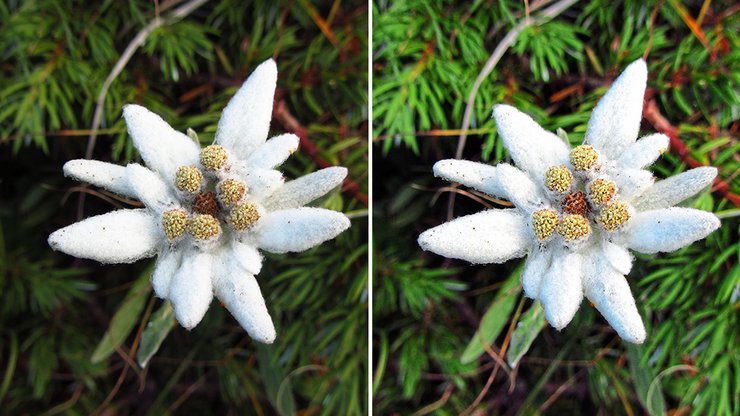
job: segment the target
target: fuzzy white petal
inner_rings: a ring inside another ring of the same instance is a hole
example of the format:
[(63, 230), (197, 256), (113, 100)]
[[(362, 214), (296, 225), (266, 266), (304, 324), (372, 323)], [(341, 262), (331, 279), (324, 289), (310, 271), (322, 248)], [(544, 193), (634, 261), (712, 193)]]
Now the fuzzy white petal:
[(496, 121), (497, 128), (503, 140), (503, 144), (509, 152), (517, 167), (530, 173), (536, 178), (543, 178), (547, 169), (552, 166), (565, 164), (569, 159), (569, 146), (556, 135), (545, 130), (528, 115), (511, 106), (505, 105), (495, 105), (493, 111), (493, 115)]
[(209, 252), (191, 251), (183, 256), (182, 265), (174, 276), (170, 289), (169, 297), (175, 311), (176, 318), (183, 327), (189, 330), (193, 329), (202, 320), (210, 305), (213, 295), (213, 286), (212, 282), (213, 274), (214, 258)]
[(125, 171), (125, 167), (118, 165), (95, 160), (77, 159), (66, 162), (63, 168), (65, 176), (70, 177), (76, 180), (83, 181), (110, 191), (125, 197), (132, 197), (133, 194), (127, 183)]
[(249, 169), (244, 166), (234, 166), (232, 169), (235, 175), (245, 182), (247, 189), (247, 195), (249, 200), (254, 201), (262, 201), (270, 196), (283, 185), (285, 180), (283, 174), (277, 170), (267, 169)]
[(492, 196), (503, 197), (502, 192), (497, 175), (497, 167), (486, 164), (464, 160), (452, 159), (437, 161), (433, 167), (434, 175), (452, 182), (457, 182)]
[(616, 160), (637, 139), (642, 115), (643, 101), (647, 78), (647, 67), (645, 61), (641, 59), (630, 64), (615, 81), (594, 109), (589, 120), (584, 142), (591, 145), (603, 156), (610, 160)]
[(263, 203), (264, 207), (269, 211), (281, 209), (295, 208), (303, 206), (324, 195), (341, 184), (347, 176), (347, 169), (343, 167), (329, 167), (303, 176), (294, 180), (286, 182), (267, 198)]
[(644, 253), (671, 252), (704, 238), (720, 226), (720, 220), (712, 213), (694, 209), (674, 207), (670, 208), (640, 212), (630, 222), (627, 232), (627, 246), (632, 249)]
[(277, 78), (277, 68), (275, 62), (271, 59), (259, 65), (244, 83), (232, 98), (223, 112), (218, 124), (215, 142), (227, 148), (231, 154), (242, 160), (246, 160), (252, 152), (265, 142), (268, 135), (273, 105), (273, 101)]
[(540, 293), (540, 289), (543, 277), (550, 267), (552, 262), (552, 251), (547, 249), (537, 246), (528, 254), (521, 276), (521, 283), (525, 296), (533, 299), (537, 299)]
[(654, 175), (650, 171), (638, 169), (625, 169), (615, 173), (612, 177), (617, 186), (618, 192), (622, 200), (629, 201), (638, 197), (653, 185), (655, 180)]
[(284, 134), (271, 138), (257, 148), (246, 160), (246, 165), (253, 168), (268, 169), (272, 169), (281, 164), (292, 154), (298, 149), (299, 141), (298, 135), (290, 134)]
[(633, 205), (639, 210), (647, 210), (671, 207), (696, 194), (711, 185), (717, 175), (717, 169), (713, 167), (700, 167), (682, 173), (657, 182), (649, 188), (633, 201)]
[(214, 279), (214, 288), (216, 295), (239, 323), (253, 339), (259, 342), (270, 344), (274, 341), (276, 334), (273, 323), (268, 311), (257, 281), (253, 275), (241, 267), (238, 262), (231, 260), (226, 260)]
[(508, 164), (502, 163), (497, 166), (497, 173), (500, 184), (502, 196), (512, 202), (518, 208), (526, 212), (532, 212), (544, 206), (544, 199), (540, 188), (530, 178), (526, 173)]
[(351, 226), (348, 218), (340, 212), (320, 208), (304, 207), (272, 212), (260, 220), (256, 237), (258, 247), (267, 251), (275, 253), (298, 252), (306, 250), (333, 238)]
[(263, 257), (256, 248), (248, 244), (243, 243), (239, 241), (234, 241), (231, 246), (233, 258), (237, 260), (240, 266), (248, 273), (256, 276), (261, 270)]
[(55, 250), (61, 251), (76, 257), (95, 260), (105, 263), (132, 263), (142, 258), (154, 255), (163, 237), (159, 231), (156, 219), (144, 209), (123, 209), (88, 218), (58, 230), (51, 234), (48, 239), (49, 245)]
[(585, 294), (607, 321), (624, 340), (633, 343), (640, 344), (644, 342), (646, 333), (642, 319), (638, 311), (628, 283), (623, 275), (611, 267), (608, 262), (601, 261), (598, 257), (590, 262), (583, 280)]
[(151, 283), (156, 296), (160, 298), (165, 299), (169, 297), (170, 286), (174, 276), (180, 268), (182, 260), (182, 251), (167, 247), (159, 253), (151, 278)]
[(458, 218), (427, 230), (419, 236), (418, 242), (422, 249), (447, 257), (465, 260), (475, 264), (501, 263), (513, 258), (524, 256), (533, 239), (529, 233), (525, 217), (515, 210), (489, 210)]
[(633, 256), (623, 247), (605, 240), (601, 247), (601, 253), (611, 266), (613, 268), (623, 275), (629, 274), (632, 266)]
[(629, 145), (616, 162), (618, 169), (641, 169), (654, 163), (669, 147), (669, 137), (663, 134), (654, 134), (640, 138), (634, 143)]
[(136, 198), (140, 200), (146, 207), (157, 213), (161, 213), (176, 206), (176, 199), (165, 182), (154, 172), (138, 164), (130, 164), (126, 166), (126, 172), (129, 185), (133, 192)]
[(124, 106), (123, 115), (135, 146), (148, 167), (158, 172), (166, 179), (174, 178), (177, 169), (182, 166), (195, 164), (199, 161), (200, 148), (191, 138), (184, 134), (175, 130), (158, 115), (141, 106), (131, 104)]
[(539, 297), (545, 311), (546, 318), (553, 327), (559, 330), (563, 329), (572, 319), (579, 308), (583, 297), (582, 279), (583, 275), (583, 257), (576, 252), (567, 252), (553, 256), (553, 261), (550, 268), (544, 276), (541, 286)]

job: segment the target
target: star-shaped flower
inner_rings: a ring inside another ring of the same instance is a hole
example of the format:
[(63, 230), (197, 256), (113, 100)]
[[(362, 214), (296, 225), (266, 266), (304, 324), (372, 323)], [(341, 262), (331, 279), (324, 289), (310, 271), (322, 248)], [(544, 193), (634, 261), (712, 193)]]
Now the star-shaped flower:
[(141, 201), (145, 209), (124, 209), (89, 218), (56, 231), (49, 238), (50, 247), (72, 255), (108, 263), (130, 263), (146, 257), (159, 256), (151, 280), (156, 295), (171, 300), (178, 322), (190, 330), (201, 321), (215, 294), (254, 339), (268, 344), (275, 339), (275, 330), (255, 277), (261, 271), (262, 257), (258, 249), (276, 253), (303, 251), (335, 237), (350, 226), (348, 218), (340, 212), (304, 206), (339, 185), (346, 178), (347, 170), (341, 167), (326, 168), (287, 183), (275, 167), (281, 164), (297, 149), (299, 140), (294, 134), (284, 134), (267, 140), (277, 75), (275, 61), (268, 60), (257, 68), (227, 105), (219, 122), (214, 143), (202, 149), (196, 141), (170, 127), (161, 117), (137, 105), (127, 105), (123, 112), (129, 132), (147, 167), (136, 164), (123, 166), (92, 160), (74, 160), (64, 164), (65, 175)]
[(479, 264), (501, 263), (513, 258), (528, 256), (520, 279), (526, 296), (540, 300), (551, 325), (560, 330), (570, 322), (580, 306), (584, 293), (623, 339), (637, 344), (645, 340), (645, 329), (624, 275), (630, 272), (633, 259), (628, 249), (644, 253), (671, 252), (704, 238), (721, 224), (715, 215), (701, 210), (673, 207), (711, 184), (717, 173), (714, 167), (697, 168), (658, 182), (645, 167), (651, 164), (668, 148), (669, 140), (665, 135), (657, 134), (638, 138), (648, 68), (642, 59), (627, 67), (595, 108), (588, 123), (584, 144), (573, 148), (558, 136), (546, 131), (527, 115), (510, 106), (496, 105), (493, 112), (503, 143), (517, 167), (504, 163), (494, 166), (468, 161), (451, 159), (437, 162), (433, 168), (435, 175), (511, 201), (514, 209), (494, 209), (458, 218), (422, 233), (418, 242), (423, 249), (445, 256)]

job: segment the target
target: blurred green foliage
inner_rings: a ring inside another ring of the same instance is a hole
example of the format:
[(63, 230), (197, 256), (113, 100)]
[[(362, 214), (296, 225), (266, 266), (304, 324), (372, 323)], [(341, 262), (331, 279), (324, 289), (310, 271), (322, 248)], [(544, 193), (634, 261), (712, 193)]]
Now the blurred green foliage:
[[(474, 266), (421, 251), (415, 242), (419, 233), (448, 219), (500, 204), (432, 177), (432, 163), (454, 156), (468, 93), (492, 51), (528, 11), (534, 17), (546, 2), (504, 0), (463, 2), (412, 0), (397, 2), (373, 1), (373, 34), (374, 248), (373, 314), (374, 408), (377, 414), (472, 414), (652, 414), (731, 415), (740, 412), (740, 354), (738, 310), (740, 303), (740, 254), (738, 208), (717, 194), (704, 193), (685, 204), (723, 215), (723, 227), (708, 238), (675, 253), (639, 257), (628, 278), (649, 333), (643, 346), (625, 345), (593, 308), (584, 303), (573, 322), (561, 333), (544, 324), (539, 307), (519, 294), (512, 305), (506, 283), (522, 262), (517, 260), (500, 265)], [(482, 84), (473, 105), (471, 129), (463, 158), (493, 163), (508, 160), (490, 113), (494, 103), (509, 103), (526, 112), (551, 131), (563, 128), (573, 143), (581, 142), (591, 110), (623, 67), (646, 53), (650, 74), (648, 87), (660, 111), (677, 129), (696, 160), (716, 166), (732, 192), (740, 193), (738, 128), (740, 64), (738, 37), (740, 11), (732, 1), (595, 1), (577, 2), (554, 20), (524, 30)], [(659, 178), (689, 169), (679, 156), (667, 152), (652, 169)], [(480, 330), (484, 340), (492, 340), (491, 349), (464, 365), (463, 352)], [(518, 322), (525, 328), (512, 340), (509, 335)], [(457, 192), (451, 211), (448, 206), (450, 192)], [(656, 131), (644, 121), (643, 133)]]
[[(141, 0), (86, 2), (68, 0), (6, 1), (0, 3), (0, 304), (0, 405), (6, 414), (159, 414), (176, 412), (184, 414), (367, 414), (367, 208), (349, 193), (334, 192), (317, 204), (351, 214), (353, 227), (335, 240), (300, 255), (268, 256), (259, 279), (279, 335), (273, 346), (255, 344), (224, 308), (214, 303), (201, 324), (190, 333), (176, 325), (164, 340), (150, 339), (142, 346), (141, 334), (152, 315), (166, 334), (169, 307), (153, 297), (147, 281), (151, 261), (128, 265), (101, 265), (50, 251), (45, 238), (51, 231), (77, 221), (79, 194), (87, 194), (80, 212), (86, 217), (131, 204), (104, 191), (82, 186), (63, 177), (61, 167), (66, 160), (84, 156), (99, 89), (128, 44), (158, 14), (166, 23), (151, 33), (110, 87), (103, 106), (101, 128), (93, 158), (124, 164), (137, 158), (120, 115), (123, 104), (136, 102), (158, 113), (177, 129), (194, 128), (203, 143), (211, 142), (222, 108), (255, 66), (273, 56), (279, 67), (278, 98), (307, 129), (323, 160), (349, 168), (351, 178), (367, 193), (367, 5), (360, 1), (208, 1), (182, 20), (171, 24), (165, 19), (186, 1), (155, 1)], [(290, 179), (318, 169), (315, 161), (299, 150), (282, 168)], [(160, 340), (162, 347), (143, 370), (136, 365), (136, 349), (151, 351)], [(285, 127), (273, 120), (272, 134), (281, 133)]]

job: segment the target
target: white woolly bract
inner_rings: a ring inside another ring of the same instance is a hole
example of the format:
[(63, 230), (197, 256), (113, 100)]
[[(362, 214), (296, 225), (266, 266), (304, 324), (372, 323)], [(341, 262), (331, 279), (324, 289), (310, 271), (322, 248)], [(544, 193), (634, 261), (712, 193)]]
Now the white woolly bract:
[(161, 174), (164, 179), (174, 178), (177, 170), (180, 166), (197, 164), (199, 158), (200, 148), (190, 137), (175, 130), (158, 115), (141, 106), (131, 104), (124, 106), (123, 115), (134, 144), (147, 166)]
[(544, 206), (544, 199), (541, 193), (542, 188), (533, 182), (526, 173), (508, 164), (502, 163), (497, 166), (497, 174), (502, 196), (512, 202), (515, 206), (528, 214)]
[(272, 169), (281, 164), (293, 153), (298, 149), (299, 141), (298, 135), (290, 134), (284, 134), (271, 138), (257, 148), (245, 161), (245, 165), (250, 168), (267, 169)]
[(254, 275), (259, 274), (261, 270), (263, 257), (255, 247), (238, 241), (233, 241), (231, 244), (232, 253), (230, 255), (237, 260), (240, 266), (248, 273)]
[(422, 249), (447, 257), (465, 260), (475, 264), (501, 263), (507, 260), (525, 255), (532, 238), (527, 228), (525, 217), (514, 210), (489, 210), (458, 218), (428, 230), (419, 236), (418, 242)]
[(630, 144), (634, 143), (638, 135), (642, 115), (643, 101), (647, 78), (647, 67), (645, 61), (641, 59), (630, 64), (615, 81), (594, 109), (589, 120), (584, 142), (591, 145), (602, 155), (608, 159), (615, 161)]
[(182, 252), (176, 249), (166, 247), (159, 253), (151, 278), (151, 284), (156, 296), (166, 300), (169, 296), (169, 292), (173, 278), (179, 269), (182, 261)]
[(633, 343), (640, 344), (644, 342), (646, 334), (642, 319), (638, 311), (628, 283), (623, 275), (611, 267), (608, 262), (604, 262), (597, 256), (593, 256), (587, 262), (583, 283), (585, 294), (607, 321), (624, 340)]
[(126, 180), (125, 167), (95, 160), (77, 159), (66, 162), (63, 168), (65, 176), (103, 188), (122, 196), (128, 197), (132, 197), (133, 194)]
[(629, 201), (639, 196), (652, 186), (654, 182), (654, 175), (650, 171), (639, 169), (625, 169), (617, 172), (611, 176), (617, 186), (619, 194), (623, 200)]
[(626, 245), (636, 251), (648, 254), (660, 252), (671, 252), (704, 238), (720, 226), (720, 221), (714, 214), (696, 209), (675, 207), (641, 212), (631, 220), (626, 239)]
[(172, 303), (177, 321), (185, 328), (190, 330), (197, 326), (209, 308), (213, 295), (213, 286), (212, 281), (214, 270), (214, 258), (210, 253), (192, 250), (183, 256), (182, 265), (174, 276), (170, 287), (169, 298)]
[(544, 274), (540, 289), (539, 298), (544, 309), (546, 318), (553, 327), (559, 330), (563, 329), (572, 319), (579, 308), (583, 295), (582, 283), (583, 273), (583, 258), (579, 253), (566, 250), (562, 250), (553, 256), (553, 261), (548, 271)]
[(129, 164), (126, 168), (127, 179), (135, 197), (138, 199), (148, 208), (159, 214), (176, 205), (176, 198), (171, 192), (171, 188), (154, 172), (138, 164)]
[(500, 186), (497, 176), (497, 167), (481, 163), (466, 160), (450, 159), (437, 161), (432, 168), (435, 176), (440, 177), (451, 182), (457, 182), (492, 196), (506, 198)]
[(596, 252), (594, 255), (603, 255), (606, 260), (611, 266), (613, 268), (622, 274), (627, 275), (631, 270), (633, 260), (633, 256), (623, 247), (612, 243), (607, 240), (604, 240), (601, 245), (601, 253)]
[(631, 203), (639, 210), (648, 210), (671, 207), (696, 194), (711, 185), (717, 175), (717, 169), (713, 167), (699, 167), (668, 178), (657, 182), (646, 190), (637, 198)]
[(77, 257), (95, 260), (105, 263), (131, 263), (145, 257), (153, 256), (163, 237), (158, 231), (157, 220), (144, 209), (123, 209), (88, 218), (58, 230), (51, 234), (48, 239), (49, 245), (54, 249)]
[(259, 65), (230, 100), (219, 121), (214, 142), (223, 146), (238, 159), (246, 160), (252, 152), (266, 140), (269, 130), (272, 113), (274, 93), (277, 79), (277, 68), (275, 62), (271, 59)]
[(520, 279), (525, 296), (534, 299), (539, 299), (540, 289), (543, 277), (550, 267), (552, 260), (552, 251), (538, 245), (528, 254)]
[(529, 116), (513, 107), (506, 105), (495, 105), (493, 111), (493, 115), (496, 121), (497, 129), (503, 140), (504, 145), (509, 152), (517, 167), (526, 171), (536, 178), (543, 178), (548, 167), (565, 164), (569, 159), (569, 147), (556, 135), (545, 130)]
[(214, 279), (214, 290), (216, 295), (239, 323), (254, 340), (262, 343), (271, 344), (276, 336), (276, 332), (257, 281), (253, 275), (242, 268), (235, 259), (223, 259)]
[(303, 176), (291, 181), (286, 182), (263, 202), (264, 207), (269, 211), (274, 211), (280, 209), (297, 208), (305, 205), (324, 195), (341, 184), (347, 175), (347, 169), (343, 167), (329, 167)]
[(276, 170), (270, 169), (248, 169), (243, 166), (237, 166), (232, 169), (233, 174), (244, 182), (247, 188), (247, 199), (251, 201), (261, 201), (268, 197), (284, 184), (284, 177), (282, 173)]
[(668, 136), (661, 134), (654, 134), (640, 138), (634, 143), (629, 145), (616, 162), (617, 169), (641, 169), (652, 164), (659, 158), (661, 154), (668, 150), (669, 142)]
[(350, 226), (350, 220), (342, 213), (321, 208), (303, 207), (268, 213), (264, 218), (260, 219), (256, 237), (258, 247), (267, 251), (275, 253), (298, 252), (306, 250), (335, 237)]

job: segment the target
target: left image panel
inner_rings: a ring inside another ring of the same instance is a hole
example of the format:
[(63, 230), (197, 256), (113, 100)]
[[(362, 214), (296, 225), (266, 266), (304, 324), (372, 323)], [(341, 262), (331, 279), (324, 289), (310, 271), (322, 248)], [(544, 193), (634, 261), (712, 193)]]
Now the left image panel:
[(14, 2), (0, 6), (0, 104), (0, 361), (4, 378), (0, 385), (0, 403), (9, 414), (327, 414), (368, 415), (368, 95), (368, 6), (366, 2), (129, 1), (95, 5), (60, 1)]

